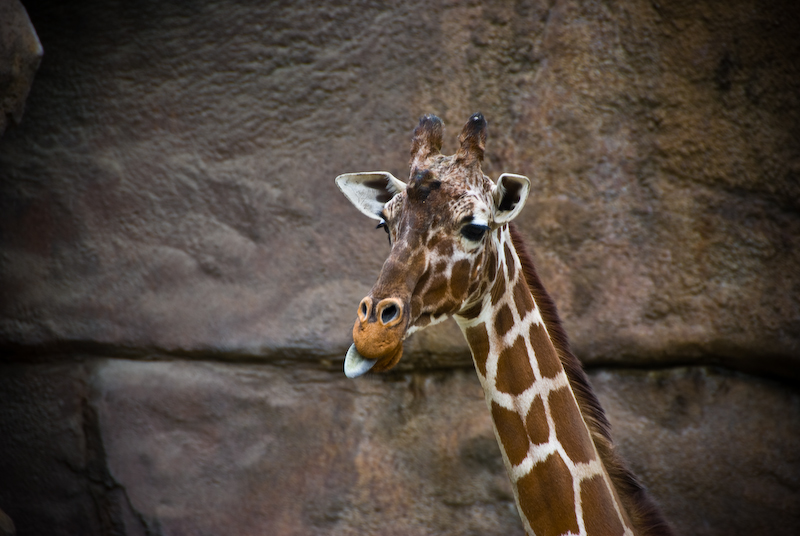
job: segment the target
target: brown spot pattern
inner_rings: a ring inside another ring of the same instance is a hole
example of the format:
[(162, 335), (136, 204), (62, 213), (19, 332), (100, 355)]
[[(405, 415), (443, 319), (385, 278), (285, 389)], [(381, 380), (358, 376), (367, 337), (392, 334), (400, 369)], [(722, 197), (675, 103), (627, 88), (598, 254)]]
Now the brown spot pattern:
[(514, 321), (512, 312), (508, 304), (504, 304), (497, 312), (494, 321), (495, 334), (496, 333), (498, 337), (502, 337), (514, 326)]
[(588, 536), (615, 536), (624, 534), (624, 528), (613, 506), (614, 501), (602, 475), (598, 475), (592, 478), (585, 480), (581, 483), (581, 502), (583, 510), (583, 518)]
[(466, 296), (467, 291), (470, 281), (470, 264), (468, 260), (464, 259), (456, 262), (452, 269), (450, 281), (451, 289), (451, 295), (457, 299)]
[(430, 305), (437, 305), (442, 303), (448, 296), (449, 289), (448, 280), (440, 273), (436, 273), (423, 297), (424, 303)]
[(460, 303), (456, 299), (451, 296), (447, 296), (445, 300), (442, 302), (441, 307), (438, 308), (441, 313), (448, 314), (453, 314), (457, 309)]
[(514, 299), (520, 318), (524, 318), (528, 313), (534, 309), (535, 305), (530, 291), (524, 278), (520, 278), (514, 288)]
[(411, 318), (417, 318), (421, 314), (423, 303), (422, 298), (418, 295), (414, 295), (411, 300)]
[(506, 291), (506, 282), (504, 277), (498, 277), (495, 281), (492, 287), (491, 292), (491, 300), (492, 306), (496, 306), (496, 305), (502, 298)]
[(484, 280), (481, 281), (478, 293), (479, 293), (480, 296), (483, 296), (488, 289), (489, 285), (489, 281), (488, 281), (484, 279)]
[(425, 327), (430, 324), (431, 320), (431, 316), (421, 316), (415, 321), (415, 326), (422, 328)]
[(508, 280), (513, 281), (515, 276), (515, 272), (516, 266), (510, 249), (508, 243), (504, 244), (505, 263), (508, 273)]
[[(396, 245), (381, 274), (375, 295), (382, 296), (411, 292), (409, 309), (415, 319), (422, 311), (453, 312), (466, 295), (489, 297), (495, 315), (492, 321), (464, 330), (479, 373), (485, 378), (489, 351), (499, 352), (495, 388), (504, 393), (520, 395), (535, 382), (534, 369), (539, 369), (544, 377), (553, 378), (563, 371), (562, 358), (584, 408), (595, 400), (583, 394), (580, 373), (576, 382), (570, 353), (553, 305), (543, 288), (513, 226), (504, 224), (499, 233), (504, 242), (502, 252), (492, 243), (478, 255), (473, 264), (465, 260), (454, 263), (451, 259), (458, 246), (452, 241), (452, 215), (469, 214), (471, 204), (452, 194), (461, 195), (465, 185), (489, 193), (480, 166), (467, 163), (482, 160), (485, 143), (485, 122), (481, 116), (480, 129), (470, 120), (459, 138), (462, 146), (454, 157), (439, 155), (442, 144), (442, 123), (437, 117), (425, 116), (415, 131), (412, 149), (412, 176), (405, 201), (401, 195), (394, 205), (403, 217), (392, 230)], [(554, 454), (536, 465), (514, 484), (521, 499), (521, 510), (538, 536), (547, 536), (579, 531), (574, 502), (576, 491), (582, 500), (588, 534), (622, 534), (624, 528), (613, 507), (615, 496), (600, 475), (584, 481), (578, 490), (573, 490), (573, 480), (565, 461), (586, 462), (597, 457), (570, 387), (563, 387), (547, 395), (534, 397), (526, 414), (508, 410), (492, 401), (490, 409), (501, 443), (510, 462), (515, 465), (523, 462), (532, 444), (546, 443), (552, 433), (563, 444), (564, 454)], [(508, 348), (496, 348), (495, 334), (502, 339), (513, 330), (515, 313), (523, 319), (538, 306), (548, 326), (533, 324), (524, 336), (517, 337)], [(474, 319), (480, 315), (483, 302), (477, 302), (461, 315)], [(385, 180), (366, 185), (379, 189), (388, 201)], [(418, 321), (419, 326), (430, 323), (430, 316), (423, 314)], [(512, 297), (515, 303), (501, 306), (504, 296)], [(548, 422), (548, 405), (552, 413), (553, 429)], [(405, 288), (417, 279), (416, 289)], [(527, 336), (534, 354), (529, 356)], [(449, 266), (451, 275), (445, 279), (444, 272)]]
[(481, 275), (481, 271), (483, 266), (483, 260), (486, 254), (486, 250), (482, 250), (475, 259), (473, 263), (473, 267), (472, 272), (470, 277), (473, 279), (477, 279)]
[(585, 429), (580, 411), (569, 388), (565, 387), (551, 392), (548, 399), (556, 431), (556, 436), (570, 460), (576, 463), (586, 463), (594, 459), (595, 455), (593, 445), (589, 436)]
[(450, 257), (453, 253), (453, 246), (451, 240), (444, 240), (437, 243), (435, 250), (438, 254), (440, 256), (445, 258)]
[(418, 280), (415, 287), (414, 294), (415, 295), (421, 294), (421, 291), (425, 289), (429, 282), (432, 274), (432, 270), (425, 270)]
[(552, 378), (558, 375), (563, 369), (554, 347), (544, 327), (541, 323), (533, 323), (530, 328), (530, 343), (535, 354), (535, 358), (538, 364), (540, 372), (544, 378)]
[(492, 251), (489, 255), (487, 262), (487, 276), (492, 280), (495, 276), (497, 271), (498, 255), (496, 251)]
[(534, 373), (527, 355), (524, 338), (520, 336), (514, 341), (513, 345), (502, 350), (498, 359), (496, 385), (497, 389), (502, 392), (517, 395), (522, 393), (526, 390), (534, 383), (535, 379)]
[(486, 377), (486, 363), (489, 352), (489, 339), (485, 324), (479, 324), (466, 329), (465, 334), (468, 344), (473, 354), (475, 362), (482, 376)]
[(474, 296), (477, 291), (478, 291), (481, 281), (472, 277), (470, 279), (471, 283), (470, 284), (467, 292), (468, 292), (467, 296)]
[(512, 465), (517, 465), (523, 461), (527, 455), (529, 446), (523, 422), (518, 413), (508, 410), (493, 401), (491, 407), (492, 417), (505, 452), (509, 460)]
[(482, 302), (477, 302), (471, 306), (467, 309), (460, 313), (461, 316), (469, 320), (477, 318), (479, 316), (482, 309)]
[(537, 396), (532, 403), (527, 416), (525, 426), (529, 437), (534, 444), (542, 444), (547, 442), (549, 438), (549, 427), (547, 421), (543, 400)]
[(521, 501), (521, 508), (536, 536), (558, 536), (567, 532), (578, 533), (579, 529), (575, 510), (573, 484), (572, 477), (565, 463), (558, 454), (553, 454), (545, 460), (534, 466), (528, 474), (518, 480), (517, 487), (519, 495), (526, 497), (526, 501)]

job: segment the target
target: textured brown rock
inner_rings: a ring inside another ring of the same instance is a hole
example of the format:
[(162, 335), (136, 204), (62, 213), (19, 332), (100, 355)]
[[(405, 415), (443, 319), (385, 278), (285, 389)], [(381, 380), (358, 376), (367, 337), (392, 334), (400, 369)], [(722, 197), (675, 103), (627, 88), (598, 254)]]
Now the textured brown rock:
[[(333, 371), (253, 365), (90, 359), (80, 367), (53, 365), (3, 367), (0, 376), (0, 470), (4, 476), (0, 504), (16, 520), (19, 534), (353, 534), (522, 534), (480, 386), (472, 370), (397, 375), (351, 381)], [(599, 370), (590, 376), (609, 414), (620, 449), (653, 493), (680, 534), (795, 534), (800, 529), (798, 483), (800, 476), (800, 395), (790, 387), (716, 369), (681, 368), (663, 371)]]
[(0, 380), (0, 419), (5, 433), (0, 434), (0, 470), (4, 476), (0, 503), (17, 521), (19, 534), (355, 534), (523, 534), (477, 378), (470, 370), (352, 382), (337, 372), (249, 365), (146, 361), (92, 360), (81, 367), (42, 365), (35, 371), (4, 365)]
[(664, 513), (680, 534), (796, 534), (800, 527), (800, 395), (795, 388), (717, 369), (694, 367), (657, 371), (598, 371), (591, 374), (591, 380), (609, 416), (621, 452), (663, 505)]
[(40, 42), (23, 6), (18, 0), (0, 0), (0, 137), (3, 134), (10, 118), (18, 125), (21, 121), (26, 101), (37, 69), (40, 63), (43, 52)]
[(88, 369), (82, 364), (67, 364), (26, 366), (5, 364), (0, 367), (0, 473), (2, 480), (0, 487), (0, 506), (13, 521), (19, 535), (40, 535), (69, 536), (77, 534), (97, 535), (104, 534), (138, 534), (122, 530), (125, 517), (130, 517), (124, 491), (110, 479), (104, 458), (103, 445), (98, 434), (96, 413), (89, 402)]
[[(536, 252), (543, 277), (560, 304), (577, 351), (589, 362), (712, 361), (796, 376), (800, 323), (798, 186), (797, 103), (798, 8), (792, 3), (759, 6), (742, 0), (711, 18), (706, 4), (537, 4), (430, 5), (389, 10), (354, 3), (338, 8), (303, 4), (255, 6), (208, 2), (191, 9), (163, 2), (116, 10), (95, 3), (42, 4), (31, 11), (49, 54), (42, 68), (27, 123), (6, 138), (0, 148), (4, 300), (0, 333), (7, 344), (36, 349), (63, 342), (142, 353), (153, 347), (178, 352), (272, 357), (338, 355), (346, 349), (354, 309), (387, 253), (386, 241), (336, 193), (331, 178), (344, 171), (384, 168), (404, 177), (409, 132), (421, 111), (435, 111), (453, 125), (480, 107), (491, 121), (487, 172), (516, 171), (532, 177), (536, 190), (520, 224)], [(467, 362), (463, 343), (455, 336), (435, 353)]]
[(548, 65), (539, 71), (525, 115), (512, 128), (514, 160), (533, 162), (531, 177), (540, 185), (539, 203), (532, 204), (524, 228), (537, 244), (546, 281), (557, 296), (579, 354), (589, 362), (620, 362), (632, 355), (644, 361), (686, 361), (699, 357), (746, 369), (758, 368), (797, 377), (798, 330), (798, 252), (800, 183), (797, 179), (800, 71), (793, 58), (800, 50), (798, 8), (788, 4), (765, 7), (753, 2), (735, 2), (720, 13), (704, 3), (645, 4), (638, 2), (616, 6), (557, 4), (550, 16), (553, 33), (543, 40)]
[(404, 177), (411, 130), (422, 113), (435, 112), (448, 124), (443, 151), (454, 152), (456, 128), (477, 109), (491, 122), (484, 169), (493, 177), (506, 170), (531, 177), (534, 192), (520, 220), (545, 284), (556, 299), (578, 355), (593, 367), (615, 366), (593, 375), (623, 450), (683, 534), (798, 533), (797, 389), (727, 372), (669, 368), (710, 364), (797, 381), (800, 377), (800, 102), (800, 7), (794, 2), (575, 2), (415, 2), (394, 6), (359, 1), (338, 5), (299, 1), (258, 3), (145, 1), (132, 4), (45, 0), (27, 6), (46, 53), (26, 105), (25, 122), (8, 128), (0, 143), (0, 502), (21, 534), (159, 534), (200, 532), (371, 533), (512, 533), (519, 530), (463, 337), (451, 323), (417, 335), (405, 346), (405, 375), (354, 383), (338, 375), (360, 298), (369, 290), (389, 249), (385, 239), (337, 193), (332, 179), (342, 172), (383, 169)]
[(98, 412), (111, 474), (128, 492), (131, 504), (151, 531), (157, 526), (163, 533), (290, 534), (346, 534), (356, 532), (388, 534), (498, 534), (521, 533), (510, 488), (494, 440), (481, 389), (471, 371), (443, 375), (398, 377), (391, 380), (352, 382), (336, 373), (298, 370), (292, 372), (262, 367), (200, 364), (196, 365), (128, 362), (116, 360), (100, 365), (96, 374)]

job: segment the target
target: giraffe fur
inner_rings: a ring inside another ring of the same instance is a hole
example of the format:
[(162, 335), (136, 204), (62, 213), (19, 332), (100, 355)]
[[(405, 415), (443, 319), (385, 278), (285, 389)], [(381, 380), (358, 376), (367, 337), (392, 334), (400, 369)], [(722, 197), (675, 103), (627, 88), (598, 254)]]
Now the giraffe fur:
[(520, 213), (530, 190), (530, 180), (520, 175), (502, 174), (495, 183), (480, 170), (485, 150), (487, 126), (482, 114), (473, 114), (461, 130), (458, 152), (451, 156), (441, 155), (443, 124), (435, 115), (422, 116), (412, 138), (409, 180), (405, 183), (384, 172), (337, 176), (337, 185), (362, 213), (380, 221), (389, 235), (393, 247), (370, 293), (360, 302), (353, 330), (354, 343), (345, 358), (345, 372), (350, 377), (392, 369), (402, 357), (403, 341), (411, 334), (454, 316), (470, 347), (525, 531), (538, 536), (669, 535), (670, 530), (643, 488), (614, 451), (607, 420), (581, 366), (571, 352), (553, 302), (542, 285), (512, 220)]

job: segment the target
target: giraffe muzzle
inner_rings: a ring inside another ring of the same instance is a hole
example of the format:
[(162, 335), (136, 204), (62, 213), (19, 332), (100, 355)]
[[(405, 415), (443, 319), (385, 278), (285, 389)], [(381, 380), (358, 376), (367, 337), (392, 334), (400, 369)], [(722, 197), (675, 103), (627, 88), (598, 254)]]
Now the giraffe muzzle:
[(353, 336), (354, 344), (348, 352), (345, 361), (345, 372), (350, 377), (356, 377), (372, 369), (376, 371), (388, 370), (397, 364), (402, 356), (403, 348), (402, 342), (406, 323), (405, 307), (402, 301), (396, 298), (387, 298), (377, 301), (367, 295), (360, 303), (358, 309), (358, 316), (353, 329)]

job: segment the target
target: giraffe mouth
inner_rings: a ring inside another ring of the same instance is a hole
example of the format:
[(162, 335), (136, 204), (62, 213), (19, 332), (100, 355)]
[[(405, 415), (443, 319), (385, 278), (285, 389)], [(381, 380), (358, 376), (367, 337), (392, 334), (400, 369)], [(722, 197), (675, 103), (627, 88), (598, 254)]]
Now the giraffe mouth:
[(350, 347), (345, 357), (344, 368), (345, 375), (349, 378), (356, 378), (371, 370), (378, 372), (390, 369), (395, 366), (402, 356), (403, 350), (402, 344), (390, 355), (382, 357), (384, 358), (369, 359), (361, 355), (358, 351), (355, 342)]
[(376, 325), (363, 326), (357, 320), (353, 332), (354, 343), (347, 352), (345, 360), (345, 374), (352, 378), (360, 376), (368, 371), (381, 372), (393, 368), (400, 360), (403, 354), (403, 344), (402, 335), (398, 331), (381, 329)]

